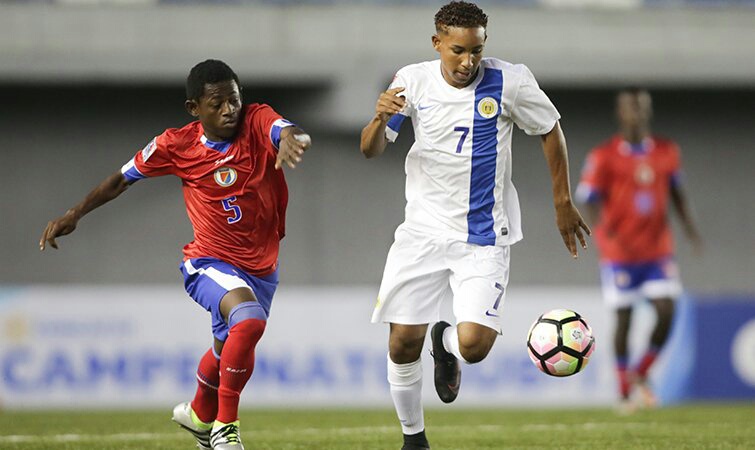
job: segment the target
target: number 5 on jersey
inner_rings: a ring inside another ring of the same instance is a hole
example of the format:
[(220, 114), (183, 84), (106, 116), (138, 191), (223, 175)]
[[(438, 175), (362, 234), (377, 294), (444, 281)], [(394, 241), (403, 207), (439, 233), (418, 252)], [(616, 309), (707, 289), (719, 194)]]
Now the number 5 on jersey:
[(227, 217), (228, 224), (232, 224), (237, 222), (241, 220), (242, 216), (242, 212), (239, 206), (231, 203), (237, 200), (236, 196), (231, 196), (231, 197), (221, 200), (222, 205), (225, 211), (229, 211), (233, 213), (233, 217)]

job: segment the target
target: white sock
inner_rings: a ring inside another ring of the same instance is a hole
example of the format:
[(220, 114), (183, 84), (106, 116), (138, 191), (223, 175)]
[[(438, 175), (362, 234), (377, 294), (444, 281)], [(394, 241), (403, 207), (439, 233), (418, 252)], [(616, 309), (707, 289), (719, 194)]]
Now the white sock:
[(404, 434), (415, 434), (424, 430), (424, 422), (423, 409), (421, 397), (422, 393), (422, 373), (421, 358), (414, 362), (405, 364), (395, 364), (388, 355), (387, 361), (388, 375), (388, 381), (390, 385), (390, 391), (401, 426)]
[(469, 362), (465, 360), (461, 354), (459, 344), (458, 331), (457, 326), (451, 326), (444, 329), (442, 339), (443, 345), (446, 350), (457, 358), (464, 363), (469, 364)]

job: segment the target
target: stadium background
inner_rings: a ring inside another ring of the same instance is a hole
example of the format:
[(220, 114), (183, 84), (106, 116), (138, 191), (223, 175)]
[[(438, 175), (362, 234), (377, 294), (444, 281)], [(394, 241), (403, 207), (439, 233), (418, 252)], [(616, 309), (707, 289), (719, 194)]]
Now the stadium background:
[[(86, 217), (73, 235), (60, 239), (61, 250), (38, 252), (36, 243), (47, 220), (63, 212), (165, 128), (183, 125), (190, 119), (183, 109), (183, 81), (191, 65), (210, 57), (226, 60), (240, 74), (246, 101), (266, 102), (313, 134), (314, 147), (300, 167), (287, 173), (291, 195), (286, 236), (281, 257), (281, 288), (261, 353), (262, 362), (244, 398), (245, 406), (389, 406), (384, 377), (385, 328), (367, 324), (385, 256), (403, 212), (403, 157), (411, 142), (411, 129), (405, 128), (398, 144), (376, 161), (364, 161), (357, 148), (359, 130), (371, 117), (376, 96), (402, 65), (437, 57), (430, 45), (433, 15), (441, 2), (337, 1), (84, 1), (0, 2), (0, 132), (5, 144), (0, 156), (0, 246), (4, 255), (0, 268), (0, 400), (7, 408), (86, 407), (167, 407), (192, 394), (194, 362), (209, 341), (205, 315), (185, 297), (177, 269), (181, 246), (192, 238), (177, 179), (167, 178), (137, 183), (126, 195)], [(674, 338), (657, 377), (664, 401), (755, 398), (755, 283), (752, 276), (755, 263), (752, 125), (755, 121), (755, 2), (597, 1), (481, 2), (490, 18), (486, 55), (528, 64), (562, 114), (575, 186), (586, 151), (614, 132), (613, 97), (617, 86), (646, 85), (654, 96), (656, 132), (676, 139), (682, 147), (688, 193), (705, 241), (704, 256), (695, 258), (679, 233), (679, 261), (687, 290)], [(538, 139), (514, 133), (514, 179), (522, 202), (525, 240), (514, 247), (505, 334), (490, 360), (465, 373), (466, 406), (559, 405), (578, 399), (592, 405), (609, 405), (614, 395), (610, 353), (611, 318), (601, 307), (594, 246), (572, 263), (554, 227), (547, 172)], [(569, 380), (547, 380), (530, 366), (521, 343), (528, 324), (549, 307), (572, 307), (588, 315), (599, 339), (597, 357), (586, 372)], [(707, 350), (707, 371), (690, 373), (689, 368)], [(641, 309), (637, 327), (647, 328), (653, 315)], [(428, 407), (439, 407), (427, 382)]]

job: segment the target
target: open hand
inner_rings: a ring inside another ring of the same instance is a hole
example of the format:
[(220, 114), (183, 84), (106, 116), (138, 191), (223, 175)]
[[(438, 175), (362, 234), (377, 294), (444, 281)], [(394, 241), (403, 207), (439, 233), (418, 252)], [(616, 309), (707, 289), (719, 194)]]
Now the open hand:
[(280, 169), (284, 164), (293, 169), (301, 161), (303, 153), (312, 146), (311, 137), (306, 133), (299, 129), (292, 129), (283, 136), (280, 142), (275, 165), (275, 169)]

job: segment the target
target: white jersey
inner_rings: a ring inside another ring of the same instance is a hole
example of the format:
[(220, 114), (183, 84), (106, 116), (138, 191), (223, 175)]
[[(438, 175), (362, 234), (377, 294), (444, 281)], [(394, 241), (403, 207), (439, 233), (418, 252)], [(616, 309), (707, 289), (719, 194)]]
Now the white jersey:
[(388, 140), (394, 142), (404, 119), (410, 116), (416, 139), (406, 158), (406, 194), (405, 225), (411, 228), (480, 245), (510, 245), (522, 239), (518, 196), (511, 180), (511, 138), (514, 123), (529, 135), (543, 135), (552, 130), (560, 116), (527, 67), (521, 64), (515, 65), (493, 58), (483, 58), (476, 79), (467, 87), (459, 89), (448, 84), (441, 75), (440, 60), (409, 65), (399, 70), (390, 87), (404, 87), (402, 94), (407, 101), (404, 110), (390, 119), (385, 131)]

